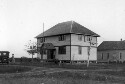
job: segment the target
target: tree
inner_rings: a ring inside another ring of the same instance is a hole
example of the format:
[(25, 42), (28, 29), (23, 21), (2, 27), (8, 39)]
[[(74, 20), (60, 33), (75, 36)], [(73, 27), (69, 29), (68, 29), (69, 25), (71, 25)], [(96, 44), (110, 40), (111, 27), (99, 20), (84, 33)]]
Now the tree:
[(37, 54), (37, 43), (30, 40), (26, 46), (25, 44), (26, 49), (25, 49), (28, 53), (32, 55), (32, 63), (33, 61), (33, 56), (36, 52)]

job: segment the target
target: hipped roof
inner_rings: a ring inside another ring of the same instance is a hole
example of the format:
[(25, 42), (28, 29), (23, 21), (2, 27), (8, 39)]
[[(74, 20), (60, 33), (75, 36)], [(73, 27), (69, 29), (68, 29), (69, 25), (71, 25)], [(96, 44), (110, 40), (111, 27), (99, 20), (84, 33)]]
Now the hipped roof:
[[(44, 36), (47, 37), (45, 36), (50, 36), (64, 34), (74, 33), (75, 34), (91, 35), (98, 37), (99, 37), (101, 36), (97, 34), (85, 27), (74, 21), (69, 21), (65, 22), (59, 23), (51, 28), (44, 32)], [(35, 37), (38, 38), (43, 37), (43, 33), (42, 33), (37, 36)]]
[(98, 51), (111, 50), (125, 50), (125, 41), (104, 41), (98, 46), (97, 50), (98, 48)]

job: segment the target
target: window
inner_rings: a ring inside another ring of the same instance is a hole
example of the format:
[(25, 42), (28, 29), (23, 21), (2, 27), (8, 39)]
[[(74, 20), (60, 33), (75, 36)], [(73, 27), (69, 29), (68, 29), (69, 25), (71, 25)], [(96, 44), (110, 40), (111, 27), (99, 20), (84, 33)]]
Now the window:
[(82, 47), (80, 45), (78, 48), (78, 53), (81, 54), (82, 54)]
[(59, 41), (63, 41), (66, 40), (66, 35), (60, 35), (59, 37)]
[(87, 41), (91, 41), (92, 39), (92, 37), (91, 36), (87, 36)]
[(60, 54), (66, 54), (66, 46), (60, 46), (58, 52)]
[(120, 59), (122, 59), (122, 53), (120, 53)]
[(84, 43), (86, 40), (85, 35), (84, 37)]
[(103, 58), (103, 52), (102, 54), (102, 60)]
[(82, 41), (82, 35), (78, 35), (78, 40), (81, 41)]
[(43, 42), (45, 42), (46, 38), (44, 37), (45, 38), (41, 38), (40, 40), (41, 44)]
[(107, 59), (109, 59), (109, 53), (107, 53)]
[(3, 55), (6, 55), (6, 53), (3, 53)]
[(43, 50), (43, 54), (46, 54), (46, 50)]

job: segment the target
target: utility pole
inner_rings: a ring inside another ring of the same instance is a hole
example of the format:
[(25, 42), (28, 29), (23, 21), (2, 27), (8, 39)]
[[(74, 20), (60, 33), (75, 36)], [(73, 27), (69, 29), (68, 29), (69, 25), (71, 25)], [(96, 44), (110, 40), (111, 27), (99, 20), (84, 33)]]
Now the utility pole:
[(89, 67), (89, 63), (90, 59), (89, 60), (90, 54), (91, 47), (92, 41), (92, 37), (91, 35), (90, 42), (89, 41), (90, 45), (88, 48), (88, 58), (87, 63), (87, 67)]
[[(44, 22), (43, 24), (43, 39), (44, 37)], [(44, 44), (44, 41), (43, 42)]]
[(42, 40), (42, 46), (43, 48), (40, 50), (41, 54), (41, 59), (43, 59), (44, 50), (44, 39), (45, 41), (44, 34), (44, 22), (43, 25), (43, 36), (41, 40)]

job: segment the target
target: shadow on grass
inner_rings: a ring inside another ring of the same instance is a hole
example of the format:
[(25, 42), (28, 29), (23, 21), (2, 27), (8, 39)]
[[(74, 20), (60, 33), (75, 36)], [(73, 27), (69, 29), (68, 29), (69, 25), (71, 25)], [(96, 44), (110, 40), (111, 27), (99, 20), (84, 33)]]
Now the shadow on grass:
[(31, 68), (29, 67), (24, 66), (20, 66), (16, 65), (18, 66), (8, 65), (0, 65), (0, 74), (9, 73), (16, 73), (23, 72), (31, 70)]
[(82, 65), (74, 64), (67, 64), (63, 63), (59, 66), (58, 64), (53, 63), (49, 62), (51, 63), (21, 63), (16, 65), (30, 66), (42, 67), (51, 68), (59, 68), (72, 69), (78, 69), (83, 70), (81, 69), (86, 70), (86, 69), (89, 70), (95, 70), (101, 68), (99, 67), (103, 68), (107, 66), (103, 65), (91, 64), (88, 68), (86, 64), (80, 64)]

